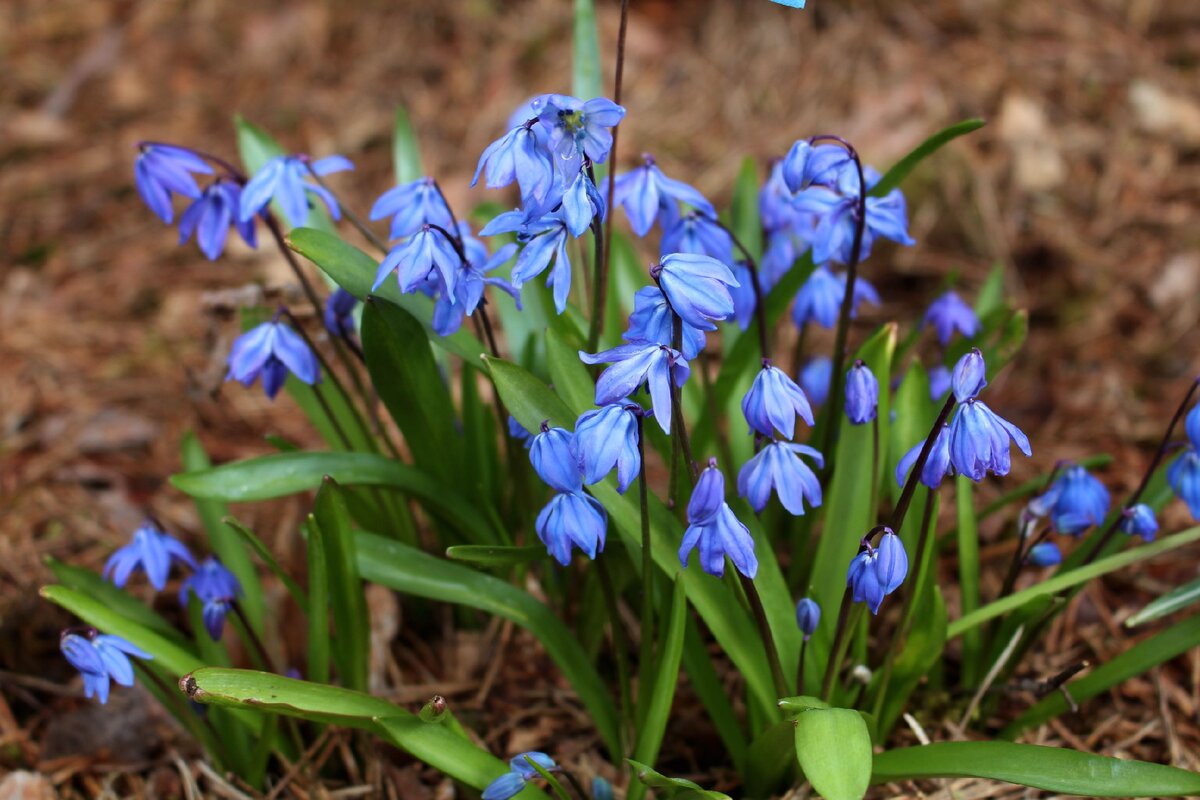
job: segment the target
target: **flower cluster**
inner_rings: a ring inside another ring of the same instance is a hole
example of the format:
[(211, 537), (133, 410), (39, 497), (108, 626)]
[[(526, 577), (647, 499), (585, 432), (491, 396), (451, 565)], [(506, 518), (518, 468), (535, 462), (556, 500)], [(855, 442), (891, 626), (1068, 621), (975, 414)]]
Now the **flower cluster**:
[(868, 538), (862, 541), (859, 552), (851, 562), (847, 576), (847, 585), (852, 592), (852, 602), (866, 602), (873, 615), (877, 614), (884, 598), (901, 586), (908, 572), (908, 559), (902, 543), (897, 535), (889, 528), (883, 528), (878, 547), (872, 547)]

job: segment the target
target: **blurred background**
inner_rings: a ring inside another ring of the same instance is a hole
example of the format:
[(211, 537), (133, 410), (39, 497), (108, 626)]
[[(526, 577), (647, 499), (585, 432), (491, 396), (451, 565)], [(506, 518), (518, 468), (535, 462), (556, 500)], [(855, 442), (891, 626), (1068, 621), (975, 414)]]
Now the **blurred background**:
[[(351, 156), (358, 171), (331, 179), (343, 198), (361, 212), (391, 184), (390, 137), (395, 107), (408, 108), (426, 163), (459, 209), (488, 197), (467, 187), (478, 156), (519, 103), (536, 93), (570, 90), (571, 3), (566, 0), (460, 0), (456, 2), (5, 0), (0, 7), (0, 665), (21, 707), (41, 720), (33, 739), (12, 716), (0, 712), (0, 738), (44, 759), (78, 753), (82, 745), (45, 738), (63, 699), (41, 684), (70, 677), (55, 651), (61, 616), (37, 601), (45, 554), (97, 567), (151, 506), (169, 524), (186, 531), (195, 523), (188, 502), (167, 486), (184, 429), (195, 429), (217, 461), (266, 451), (265, 432), (307, 442), (313, 437), (287, 398), (271, 405), (256, 392), (223, 390), (224, 358), (234, 331), (225, 311), (256, 291), (289, 283), (286, 268), (270, 247), (254, 252), (234, 240), (225, 259), (211, 264), (144, 208), (132, 185), (136, 141), (164, 139), (235, 157), (232, 116), (239, 112), (296, 151)], [(947, 147), (905, 183), (916, 247), (881, 249), (863, 268), (886, 299), (862, 324), (916, 316), (953, 272), (969, 299), (995, 262), (1005, 264), (1009, 292), (1031, 313), (1029, 344), (997, 383), (997, 405), (1034, 440), (1035, 458), (1013, 470), (1017, 481), (1064, 459), (1108, 451), (1116, 459), (1102, 476), (1119, 497), (1136, 484), (1170, 413), (1200, 360), (1200, 5), (1193, 0), (930, 0), (920, 3), (811, 1), (804, 12), (760, 0), (632, 0), (620, 158), (625, 167), (642, 151), (652, 151), (668, 174), (693, 183), (723, 208), (744, 155), (767, 162), (799, 137), (824, 132), (845, 135), (872, 164), (884, 169), (930, 133), (966, 117), (984, 117), (988, 127)], [(294, 531), (302, 506), (279, 503), (247, 510), (245, 520), (282, 543)], [(597, 0), (608, 91), (620, 3)], [(1167, 574), (1126, 577), (1145, 589), (1194, 574), (1195, 551)]]

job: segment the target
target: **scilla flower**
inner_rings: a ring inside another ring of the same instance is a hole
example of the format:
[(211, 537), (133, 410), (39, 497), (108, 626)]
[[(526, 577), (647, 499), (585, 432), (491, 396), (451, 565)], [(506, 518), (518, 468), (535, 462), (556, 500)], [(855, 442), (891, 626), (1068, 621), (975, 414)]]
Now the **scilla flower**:
[(1067, 465), (1043, 497), (1049, 498), (1045, 505), (1053, 527), (1058, 533), (1077, 536), (1093, 525), (1099, 525), (1107, 514), (1110, 501), (1109, 493), (1102, 483), (1078, 465)]
[(158, 591), (164, 590), (173, 563), (180, 562), (195, 569), (196, 562), (186, 547), (179, 541), (163, 531), (152, 521), (146, 520), (135, 531), (130, 542), (113, 553), (107, 561), (103, 571), (104, 577), (109, 579), (118, 587), (124, 587), (133, 571), (144, 571), (151, 585)]
[(710, 256), (724, 264), (733, 264), (733, 242), (728, 232), (711, 217), (701, 213), (693, 211), (682, 216), (661, 238), (660, 253), (665, 256), (671, 253), (690, 253)]
[[(629, 318), (629, 328), (621, 337), (630, 342), (651, 342), (671, 347), (673, 332), (673, 314), (661, 289), (657, 286), (651, 285), (639, 289), (634, 296), (634, 309)], [(705, 332), (683, 322), (682, 327), (682, 351), (686, 359), (694, 359), (705, 346)]]
[(1185, 501), (1193, 518), (1200, 520), (1200, 455), (1194, 447), (1189, 447), (1167, 467), (1167, 479), (1174, 493)]
[(955, 291), (949, 290), (933, 301), (925, 313), (922, 324), (931, 326), (935, 329), (939, 342), (943, 347), (948, 344), (955, 331), (960, 332), (966, 339), (976, 335), (981, 327), (980, 321), (971, 307), (967, 305)]
[(960, 406), (951, 423), (949, 449), (951, 464), (957, 472), (978, 483), (989, 471), (999, 476), (1007, 475), (1011, 467), (1010, 442), (1014, 442), (1026, 456), (1031, 456), (1031, 448), (1027, 437), (1019, 428), (996, 414), (975, 396), (986, 386), (986, 368), (979, 350), (974, 349), (960, 359), (953, 372), (952, 389)]
[(1159, 527), (1153, 510), (1143, 502), (1130, 507), (1123, 509), (1118, 527), (1124, 533), (1131, 536), (1138, 536), (1148, 542), (1154, 539)]
[(372, 288), (374, 292), (395, 271), (401, 292), (410, 293), (424, 287), (435, 269), (453, 303), (456, 302), (457, 277), (461, 261), (448, 235), (430, 225), (426, 224), (402, 243), (391, 249), (380, 264)]
[(612, 145), (612, 128), (619, 124), (625, 114), (625, 109), (606, 98), (595, 98), (585, 101), (567, 95), (547, 94), (534, 99), (530, 104), (539, 121), (549, 132), (548, 148), (556, 156), (560, 172), (566, 180), (571, 180), (580, 170), (585, 156), (593, 163), (603, 163), (607, 158)]
[[(832, 328), (838, 319), (846, 288), (846, 276), (843, 272), (835, 275), (823, 265), (813, 271), (797, 293), (792, 311), (792, 319), (798, 327), (802, 327), (811, 320), (824, 328)], [(881, 303), (878, 293), (868, 281), (860, 276), (856, 278), (850, 313), (851, 319), (856, 318), (858, 307), (864, 302), (877, 306)]]
[(1060, 564), (1062, 560), (1062, 554), (1060, 549), (1056, 543), (1047, 541), (1036, 544), (1031, 548), (1027, 556), (1028, 563), (1038, 567), (1045, 567), (1054, 566)]
[(194, 594), (202, 605), (202, 618), (206, 629), (212, 640), (219, 640), (223, 631), (225, 617), (231, 609), (233, 604), (242, 593), (240, 584), (236, 577), (214, 557), (210, 556), (197, 567), (196, 571), (183, 582), (179, 594), (180, 603), (186, 608), (189, 594)]
[(487, 276), (512, 258), (518, 247), (515, 243), (507, 243), (489, 256), (486, 246), (478, 239), (472, 236), (467, 222), (459, 222), (461, 240), (469, 261), (459, 263), (455, 292), (451, 294), (440, 282), (431, 325), (440, 336), (449, 336), (459, 329), (465, 317), (472, 315), (482, 302), (485, 288), (491, 286), (502, 290), (513, 298), (519, 310), (522, 306), (520, 292), (505, 279)]
[(828, 357), (820, 356), (807, 361), (801, 369), (798, 378), (798, 382), (813, 405), (821, 405), (827, 399), (830, 388), (832, 374), (832, 363)]
[[(820, 220), (813, 235), (813, 258), (816, 263), (848, 263), (853, 255), (853, 242), (856, 224), (858, 199), (856, 189), (854, 196), (841, 196), (827, 189), (815, 186), (798, 194), (795, 203), (800, 210), (815, 214)], [(904, 245), (912, 245), (916, 242), (907, 234), (907, 217), (905, 200), (899, 189), (894, 189), (883, 197), (867, 197), (866, 202), (866, 223), (863, 233), (859, 257), (861, 261), (869, 257), (874, 240), (878, 238), (890, 239)], [(869, 185), (875, 182), (868, 178)]]
[(583, 492), (564, 492), (556, 495), (540, 512), (536, 521), (536, 532), (551, 556), (564, 567), (570, 564), (572, 546), (577, 547), (591, 559), (604, 549), (607, 520), (606, 512), (598, 501)]
[(377, 220), (392, 217), (389, 239), (397, 239), (414, 234), (425, 225), (435, 225), (448, 230), (454, 230), (454, 219), (435, 181), (427, 176), (390, 189), (377, 199), (370, 212), (370, 220)]
[[(561, 314), (565, 312), (571, 285), (571, 265), (566, 248), (569, 232), (563, 213), (559, 210), (525, 226), (526, 235), (530, 237), (521, 252), (511, 275), (512, 285), (518, 290), (528, 281), (545, 271), (552, 261), (554, 265), (547, 280), (547, 285), (551, 287), (557, 312)], [(487, 230), (490, 225), (481, 231), (481, 235), (490, 235)]]
[(562, 200), (563, 218), (571, 235), (577, 238), (592, 225), (594, 219), (602, 223), (606, 215), (606, 204), (598, 189), (585, 171), (580, 171), (565, 189)]
[(743, 413), (751, 429), (766, 437), (771, 437), (777, 432), (786, 439), (793, 439), (795, 431), (795, 420), (798, 416), (811, 426), (814, 422), (812, 408), (803, 390), (782, 370), (771, 365), (770, 360), (764, 359), (762, 367), (742, 401)]
[(559, 492), (579, 492), (582, 487), (582, 466), (574, 434), (562, 428), (549, 426), (548, 422), (544, 421), (538, 434), (534, 436), (530, 451), (530, 458), (535, 471), (544, 482)]
[(327, 298), (323, 312), (323, 320), (326, 330), (333, 336), (341, 338), (348, 338), (355, 333), (354, 312), (358, 302), (357, 298), (345, 290), (339, 287)]
[(902, 543), (891, 529), (885, 528), (877, 549), (873, 548), (868, 541), (863, 541), (863, 547), (852, 561), (848, 571), (847, 586), (851, 588), (853, 602), (866, 602), (873, 615), (877, 614), (884, 598), (901, 586), (908, 572), (908, 560)]
[(739, 521), (725, 501), (724, 478), (713, 458), (698, 479), (687, 508), (687, 518), (689, 525), (684, 534), (679, 553), (680, 562), (686, 568), (692, 550), (699, 548), (701, 568), (711, 576), (722, 577), (724, 573), (725, 559), (727, 555), (744, 577), (753, 579), (757, 572), (758, 563), (754, 550), (754, 542), (746, 526)]
[(879, 384), (870, 368), (861, 360), (857, 360), (847, 372), (845, 387), (845, 411), (851, 423), (856, 425), (864, 424), (876, 418), (879, 394)]
[(247, 182), (241, 194), (238, 219), (247, 223), (273, 200), (278, 202), (284, 216), (292, 227), (305, 225), (309, 210), (308, 194), (312, 194), (322, 200), (334, 219), (340, 219), (340, 209), (334, 196), (320, 185), (306, 181), (311, 172), (321, 176), (353, 169), (351, 162), (343, 156), (337, 155), (312, 161), (305, 154), (273, 157)]
[(797, 192), (804, 190), (813, 185), (826, 186), (835, 186), (843, 170), (853, 169), (853, 161), (849, 152), (842, 146), (830, 143), (813, 144), (808, 139), (802, 139), (795, 142), (782, 162), (782, 176), (790, 191)]
[(658, 283), (674, 311), (684, 323), (700, 330), (710, 331), (718, 329), (714, 321), (729, 319), (735, 311), (729, 288), (738, 286), (738, 282), (729, 267), (709, 256), (685, 253), (675, 253), (666, 256), (650, 270), (651, 277)]
[(531, 759), (548, 772), (559, 770), (557, 764), (546, 753), (531, 751), (515, 756), (510, 762), (510, 772), (498, 778), (486, 787), (482, 795), (482, 800), (508, 800), (523, 790), (527, 782), (539, 777), (539, 772), (529, 763)]
[(135, 162), (135, 181), (138, 192), (146, 204), (163, 222), (170, 224), (173, 220), (172, 192), (195, 200), (201, 196), (201, 191), (191, 173), (212, 174), (213, 170), (209, 164), (191, 150), (164, 144), (141, 144), (139, 154)]
[[(921, 483), (931, 489), (936, 489), (947, 473), (953, 473), (949, 452), (950, 430), (948, 425), (943, 424), (935, 439), (919, 478)], [(903, 486), (911, 469), (915, 464), (925, 443), (924, 439), (915, 445), (900, 459), (895, 472), (897, 484)]]
[(814, 633), (819, 624), (821, 613), (819, 604), (810, 598), (805, 597), (798, 602), (796, 608), (796, 618), (798, 627), (806, 640)]
[(539, 126), (521, 124), (509, 131), (505, 136), (489, 145), (480, 158), (470, 186), (475, 186), (486, 166), (486, 184), (488, 188), (495, 189), (510, 185), (514, 180), (518, 183), (523, 206), (529, 209), (540, 209), (555, 187), (556, 179), (549, 153), (542, 147), (533, 129), (545, 130)]
[(259, 325), (239, 337), (234, 343), (227, 360), (228, 368), (226, 380), (235, 380), (249, 388), (261, 375), (263, 388), (268, 398), (273, 399), (283, 385), (289, 372), (302, 382), (312, 385), (319, 381), (320, 373), (317, 358), (302, 337), (280, 321), (271, 321)]
[(641, 412), (640, 407), (623, 400), (598, 409), (586, 412), (578, 418), (575, 428), (575, 440), (583, 470), (583, 480), (589, 486), (603, 479), (616, 467), (618, 492), (623, 494), (638, 475), (641, 469), (638, 436), (638, 416)]
[(616, 178), (614, 188), (614, 202), (624, 208), (634, 232), (640, 237), (645, 237), (657, 218), (665, 231), (672, 228), (680, 216), (679, 204), (683, 203), (710, 217), (716, 218), (716, 210), (700, 192), (688, 184), (668, 178), (657, 166), (654, 157), (644, 153), (642, 165)]
[(110, 692), (110, 680), (127, 687), (134, 684), (134, 669), (129, 659), (130, 655), (145, 660), (151, 660), (152, 656), (124, 639), (113, 635), (100, 634), (94, 629), (89, 628), (81, 631), (68, 629), (60, 635), (60, 649), (70, 664), (81, 673), (86, 697), (96, 697), (102, 705), (106, 703)]
[(672, 409), (671, 384), (682, 387), (689, 376), (690, 369), (682, 354), (668, 346), (645, 342), (622, 345), (593, 355), (580, 351), (579, 356), (584, 363), (593, 364), (608, 363), (612, 365), (602, 373), (597, 381), (595, 392), (595, 404), (601, 406), (619, 402), (635, 393), (642, 384), (647, 384), (651, 398), (654, 416), (665, 433), (670, 433)]
[(767, 444), (738, 471), (738, 494), (745, 498), (756, 512), (762, 512), (769, 500), (772, 490), (776, 493), (781, 503), (789, 513), (799, 516), (805, 513), (805, 500), (812, 507), (820, 507), (822, 500), (821, 484), (812, 470), (800, 458), (801, 454), (809, 456), (819, 467), (823, 466), (823, 458), (820, 452), (805, 445), (781, 441), (774, 441)]
[(241, 222), (236, 219), (241, 189), (234, 181), (219, 179), (203, 190), (200, 196), (185, 210), (180, 219), (180, 244), (184, 243), (194, 234), (201, 251), (211, 260), (216, 260), (223, 252), (231, 225), (236, 229), (243, 240), (252, 248), (256, 247), (256, 236), (253, 221)]

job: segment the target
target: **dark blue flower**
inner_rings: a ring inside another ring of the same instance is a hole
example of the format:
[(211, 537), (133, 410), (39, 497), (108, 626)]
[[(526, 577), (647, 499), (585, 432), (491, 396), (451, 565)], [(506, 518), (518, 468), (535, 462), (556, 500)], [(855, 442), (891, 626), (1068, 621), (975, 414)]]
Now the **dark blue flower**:
[(219, 179), (203, 190), (199, 197), (185, 210), (180, 219), (180, 244), (185, 243), (194, 233), (201, 251), (211, 260), (216, 260), (223, 252), (231, 224), (250, 247), (256, 247), (256, 237), (253, 221), (243, 222), (236, 219), (241, 189), (234, 181)]
[(615, 800), (615, 797), (612, 785), (609, 781), (599, 776), (594, 776), (591, 785), (591, 796), (592, 800)]
[(543, 146), (534, 130), (545, 131), (543, 127), (520, 124), (485, 149), (479, 161), (470, 186), (475, 186), (482, 171), (486, 168), (486, 186), (495, 189), (510, 185), (514, 180), (518, 183), (522, 200), (522, 205), (531, 210), (542, 210), (555, 188), (557, 180), (549, 153)]
[(581, 492), (558, 493), (540, 512), (536, 521), (536, 528), (539, 538), (547, 548), (549, 554), (563, 566), (570, 565), (572, 545), (577, 547), (592, 559), (604, 548), (607, 519), (606, 513), (600, 503), (590, 496)]
[[(622, 338), (630, 342), (651, 342), (671, 347), (673, 334), (672, 325), (673, 314), (662, 291), (658, 286), (651, 285), (641, 288), (634, 296), (634, 309), (629, 318), (629, 329), (624, 333)], [(694, 359), (705, 346), (705, 332), (684, 323), (682, 327), (682, 351), (686, 359)]]
[(690, 371), (687, 361), (681, 353), (667, 346), (648, 342), (636, 342), (619, 346), (593, 355), (580, 350), (579, 357), (586, 364), (608, 363), (612, 365), (602, 373), (597, 381), (595, 392), (595, 402), (598, 407), (620, 402), (633, 394), (643, 384), (648, 384), (654, 415), (664, 432), (670, 433), (672, 413), (671, 384), (682, 387), (688, 378)]
[(93, 628), (82, 634), (68, 630), (63, 632), (60, 638), (60, 649), (70, 664), (82, 674), (86, 698), (96, 697), (102, 705), (106, 703), (110, 692), (110, 680), (127, 687), (134, 684), (134, 671), (129, 655), (149, 661), (153, 657), (122, 638), (111, 635), (98, 634)]
[(258, 325), (236, 339), (227, 358), (228, 372), (225, 380), (236, 380), (248, 388), (262, 375), (263, 390), (269, 398), (273, 399), (283, 385), (289, 372), (302, 382), (312, 385), (319, 381), (320, 373), (317, 358), (302, 337), (280, 321), (272, 321)]
[(454, 218), (433, 178), (423, 177), (413, 181), (390, 189), (377, 199), (370, 212), (370, 220), (377, 220), (392, 217), (389, 239), (397, 239), (412, 235), (426, 225), (435, 225), (452, 232), (454, 228)]
[(188, 594), (195, 594), (202, 607), (202, 618), (207, 631), (213, 640), (219, 640), (223, 631), (225, 617), (232, 608), (232, 604), (241, 596), (242, 590), (238, 579), (214, 557), (210, 556), (197, 567), (196, 571), (183, 582), (180, 591), (180, 602), (186, 609)]
[(559, 169), (565, 179), (570, 180), (581, 170), (584, 155), (593, 163), (603, 163), (607, 158), (612, 145), (612, 128), (619, 124), (625, 113), (625, 109), (605, 98), (595, 98), (585, 101), (567, 95), (547, 94), (531, 100), (530, 106), (541, 124), (549, 131), (548, 149), (556, 158)]
[(1060, 549), (1056, 543), (1052, 542), (1041, 542), (1031, 547), (1027, 557), (1028, 563), (1038, 567), (1047, 567), (1057, 565), (1061, 563), (1063, 557)]
[(984, 402), (970, 398), (957, 412), (950, 426), (949, 443), (950, 461), (956, 471), (978, 483), (989, 470), (998, 476), (1006, 475), (1010, 469), (1010, 441), (1015, 442), (1018, 448), (1028, 457), (1032, 454), (1028, 439), (1019, 428), (995, 414)]
[(728, 555), (740, 573), (752, 580), (756, 575), (758, 564), (754, 549), (754, 542), (746, 526), (739, 521), (725, 501), (724, 477), (716, 465), (716, 459), (710, 459), (708, 467), (702, 472), (694, 489), (687, 508), (688, 527), (685, 531), (678, 554), (681, 563), (686, 569), (691, 551), (699, 548), (701, 568), (711, 576), (722, 577), (724, 573), (725, 559)]
[(451, 304), (458, 302), (455, 293), (461, 260), (448, 236), (435, 228), (425, 225), (402, 243), (391, 249), (380, 264), (371, 290), (376, 290), (395, 271), (401, 292), (410, 293), (416, 291), (426, 285), (435, 269), (442, 283), (446, 288)]
[(980, 351), (976, 348), (972, 348), (969, 352), (962, 356), (956, 364), (952, 373), (951, 384), (957, 402), (961, 404), (976, 397), (987, 386), (986, 373), (986, 365)]
[(531, 759), (548, 772), (558, 770), (557, 764), (545, 753), (530, 751), (519, 755), (510, 760), (510, 771), (495, 780), (486, 787), (482, 795), (482, 800), (508, 800), (521, 792), (528, 781), (538, 778), (539, 774), (527, 759)]
[(351, 162), (343, 156), (331, 156), (314, 161), (303, 155), (276, 156), (265, 163), (246, 184), (241, 194), (238, 219), (247, 223), (273, 200), (278, 202), (284, 216), (292, 227), (305, 225), (309, 210), (308, 194), (315, 195), (324, 203), (334, 219), (340, 219), (340, 209), (335, 197), (323, 187), (307, 181), (310, 171), (320, 176), (353, 169)]
[[(952, 473), (949, 450), (950, 434), (950, 427), (944, 424), (935, 439), (919, 479), (920, 482), (931, 489), (936, 489), (948, 472)], [(897, 484), (903, 486), (909, 472), (915, 464), (924, 445), (924, 439), (915, 445), (900, 459), (895, 472)]]
[(660, 245), (660, 253), (665, 256), (671, 253), (691, 253), (709, 256), (724, 264), (733, 264), (733, 242), (728, 232), (711, 217), (695, 211), (683, 215), (663, 236)]
[(564, 191), (562, 199), (563, 218), (571, 235), (577, 238), (590, 227), (594, 218), (602, 222), (606, 215), (606, 207), (604, 199), (591, 179), (585, 171), (580, 171)]
[(527, 782), (520, 774), (510, 771), (491, 782), (484, 790), (481, 796), (481, 800), (509, 800), (517, 795), (524, 789)]
[(789, 513), (799, 516), (805, 513), (805, 500), (812, 507), (819, 507), (823, 499), (820, 483), (811, 468), (800, 459), (801, 454), (809, 456), (819, 467), (823, 466), (823, 458), (819, 451), (805, 445), (781, 441), (774, 441), (767, 444), (738, 471), (738, 493), (747, 500), (754, 510), (761, 513), (768, 503), (772, 490), (776, 493), (781, 503)]
[(685, 253), (675, 253), (663, 257), (659, 263), (651, 268), (651, 273), (667, 298), (673, 310), (685, 324), (700, 330), (712, 331), (718, 329), (714, 322), (727, 319), (734, 314), (733, 300), (730, 294), (730, 287), (737, 287), (738, 283), (729, 267), (709, 256)]
[(832, 372), (832, 363), (828, 357), (820, 356), (808, 360), (801, 369), (797, 381), (813, 405), (822, 405), (827, 398), (830, 390)]
[(543, 422), (540, 433), (534, 436), (530, 451), (530, 458), (535, 471), (544, 482), (559, 492), (579, 492), (582, 487), (582, 465), (574, 434), (559, 427), (550, 427), (547, 422)]
[(857, 360), (848, 371), (846, 377), (844, 405), (847, 416), (853, 425), (864, 424), (876, 418), (879, 394), (879, 386), (878, 381), (868, 366), (861, 360)]
[[(798, 327), (802, 327), (811, 320), (826, 328), (832, 328), (838, 319), (846, 288), (846, 277), (844, 273), (834, 274), (825, 267), (818, 267), (813, 271), (797, 293), (791, 316)], [(857, 318), (857, 308), (864, 302), (878, 306), (880, 302), (879, 295), (872, 285), (862, 277), (856, 277), (853, 300), (851, 307), (851, 319)]]
[(819, 624), (821, 613), (820, 605), (810, 598), (806, 597), (797, 602), (796, 613), (797, 626), (803, 634), (805, 639), (809, 638), (815, 631)]
[(202, 158), (190, 150), (169, 145), (143, 144), (135, 163), (135, 181), (138, 192), (149, 208), (164, 222), (170, 224), (174, 217), (171, 194), (179, 194), (192, 199), (201, 197), (201, 191), (191, 173), (212, 174), (214, 170)]
[(1174, 493), (1185, 501), (1193, 518), (1200, 520), (1200, 455), (1194, 447), (1189, 447), (1169, 465), (1167, 471), (1168, 482)]
[[(734, 304), (734, 311), (733, 318), (742, 330), (746, 330), (755, 314), (757, 303), (757, 297), (753, 283), (754, 277), (747, 263), (743, 261), (739, 261), (734, 264), (733, 273), (739, 285), (729, 290)], [(764, 297), (767, 290), (763, 287)]]
[(884, 598), (902, 585), (908, 571), (908, 560), (902, 542), (890, 529), (885, 529), (877, 549), (864, 540), (863, 548), (852, 561), (847, 575), (847, 586), (851, 588), (853, 602), (866, 602), (873, 615), (877, 614)]
[(853, 159), (845, 148), (836, 144), (823, 143), (814, 145), (808, 140), (802, 139), (795, 142), (782, 162), (782, 174), (789, 191), (798, 192), (806, 189), (813, 185), (826, 186), (836, 186), (844, 170), (853, 169)]
[(966, 338), (974, 337), (979, 331), (981, 327), (980, 321), (971, 307), (965, 303), (955, 291), (949, 290), (932, 302), (925, 313), (922, 323), (934, 326), (938, 340), (943, 347), (948, 344), (956, 330)]
[(1119, 525), (1119, 529), (1124, 533), (1132, 536), (1136, 535), (1148, 542), (1154, 539), (1159, 527), (1154, 511), (1145, 503), (1140, 503), (1122, 510)]
[(325, 328), (332, 336), (343, 338), (350, 338), (355, 331), (354, 311), (358, 302), (357, 298), (339, 286), (327, 299), (324, 307), (323, 318)]
[(788, 440), (794, 438), (796, 416), (800, 417), (810, 426), (814, 424), (812, 408), (803, 390), (783, 371), (764, 359), (763, 366), (742, 401), (743, 413), (751, 429), (766, 437), (771, 437), (777, 432)]
[[(525, 226), (528, 237), (511, 275), (512, 285), (519, 291), (525, 283), (545, 271), (552, 261), (554, 265), (547, 280), (547, 286), (551, 287), (557, 312), (561, 314), (565, 312), (571, 285), (571, 265), (566, 247), (569, 231), (562, 212), (555, 212)], [(480, 234), (488, 235), (487, 227)]]
[(644, 153), (642, 165), (616, 178), (614, 188), (614, 203), (624, 208), (634, 232), (639, 236), (646, 236), (657, 218), (665, 231), (674, 226), (680, 215), (679, 204), (685, 204), (712, 218), (716, 218), (716, 210), (700, 192), (688, 184), (668, 178), (657, 166), (654, 157)]
[(938, 364), (930, 369), (928, 375), (931, 399), (936, 402), (942, 400), (950, 390), (951, 386), (951, 374), (949, 369), (942, 364)]
[(578, 418), (575, 428), (575, 439), (583, 470), (583, 480), (589, 486), (604, 479), (615, 466), (617, 470), (618, 492), (623, 494), (638, 475), (641, 469), (638, 436), (638, 415), (641, 409), (625, 400), (586, 412)]
[(513, 757), (510, 761), (510, 767), (512, 771), (520, 775), (528, 781), (536, 778), (540, 775), (530, 762), (531, 760), (548, 772), (558, 771), (558, 766), (554, 760), (544, 752), (534, 751), (528, 751)]
[(137, 570), (143, 570), (152, 586), (160, 591), (165, 588), (172, 563), (181, 562), (195, 569), (196, 562), (186, 547), (176, 539), (158, 528), (154, 522), (147, 520), (133, 533), (130, 543), (116, 550), (107, 561), (102, 574), (119, 587), (124, 587), (132, 573)]
[(1093, 525), (1099, 525), (1108, 513), (1110, 494), (1103, 484), (1079, 465), (1067, 465), (1042, 497), (1047, 499), (1041, 504), (1049, 515), (1054, 528), (1058, 533), (1077, 536)]

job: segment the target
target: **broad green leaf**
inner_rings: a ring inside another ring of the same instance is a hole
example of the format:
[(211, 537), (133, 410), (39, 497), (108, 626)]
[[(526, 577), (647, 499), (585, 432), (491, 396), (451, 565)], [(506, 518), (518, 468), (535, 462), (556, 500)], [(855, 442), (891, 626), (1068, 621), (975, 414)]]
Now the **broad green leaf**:
[(1134, 627), (1161, 618), (1193, 604), (1200, 602), (1200, 578), (1178, 587), (1148, 604), (1124, 623), (1128, 627)]
[(485, 568), (498, 569), (547, 559), (548, 555), (545, 547), (541, 545), (516, 546), (474, 545), (460, 545), (447, 548), (446, 558)]
[(573, 32), (572, 81), (572, 94), (583, 101), (603, 96), (603, 81), (601, 75), (601, 61), (599, 49), (599, 40), (593, 0), (574, 0)]
[(559, 332), (548, 329), (546, 335), (547, 364), (555, 392), (562, 398), (570, 409), (579, 414), (595, 407), (595, 385), (587, 369), (579, 357), (579, 347), (570, 345)]
[(612, 699), (604, 683), (576, 638), (549, 609), (526, 592), (492, 576), (449, 561), (431, 556), (411, 547), (367, 533), (360, 533), (356, 536), (359, 573), (363, 578), (403, 593), (479, 609), (508, 619), (533, 633), (573, 687), (591, 716), (602, 738), (612, 753), (619, 753), (618, 724)]
[(841, 708), (819, 709), (814, 708), (801, 713), (796, 722), (795, 733), (796, 756), (805, 776), (815, 790), (828, 800), (856, 800), (864, 796), (870, 783), (872, 766), (872, 745), (866, 722), (856, 711)]
[(791, 714), (806, 711), (812, 709), (827, 709), (831, 708), (830, 704), (814, 696), (797, 696), (793, 697), (783, 698), (778, 701), (779, 707), (787, 713)]
[(397, 106), (394, 119), (392, 149), (394, 174), (397, 185), (406, 184), (415, 181), (424, 175), (418, 141), (406, 109), (402, 106)]
[(1020, 607), (1033, 598), (1058, 593), (1105, 574), (1154, 557), (1191, 543), (1200, 540), (1200, 527), (1193, 527), (1177, 534), (1106, 557), (1068, 572), (1056, 575), (1038, 584), (992, 602), (952, 622), (947, 631), (948, 638), (953, 638), (986, 622)]
[(58, 581), (65, 587), (76, 591), (134, 623), (166, 638), (179, 647), (191, 649), (191, 645), (182, 634), (165, 619), (152, 609), (92, 571), (47, 557), (45, 562)]
[(177, 474), (170, 478), (172, 485), (191, 496), (237, 502), (271, 499), (318, 488), (323, 478), (328, 475), (344, 485), (380, 486), (394, 489), (420, 500), (428, 510), (456, 527), (470, 540), (489, 532), (491, 524), (487, 516), (474, 507), (474, 503), (453, 489), (410, 466), (376, 454), (358, 453), (298, 452), (274, 454), (229, 463), (199, 472)]
[(329, 604), (330, 600), (329, 571), (324, 535), (314, 516), (310, 513), (305, 522), (307, 528), (308, 584), (308, 678), (317, 683), (328, 683), (330, 678), (331, 645)]
[(872, 783), (883, 783), (913, 779), (975, 777), (1009, 782), (1056, 793), (1094, 797), (1167, 797), (1200, 794), (1200, 775), (1173, 767), (1132, 760), (1118, 759), (1054, 747), (993, 741), (989, 742), (947, 742), (889, 750), (874, 757)]
[(369, 618), (364, 590), (358, 574), (356, 548), (350, 517), (342, 491), (333, 479), (326, 477), (317, 495), (313, 515), (315, 525), (310, 525), (310, 529), (319, 528), (322, 536), (329, 582), (329, 596), (334, 624), (334, 658), (339, 667), (341, 681), (350, 689), (366, 690), (370, 642)]
[[(973, 501), (973, 483), (967, 476), (957, 475), (955, 483), (958, 559), (961, 613), (965, 617), (977, 610), (980, 602), (979, 587), (980, 562), (978, 530)], [(983, 665), (980, 659), (983, 646), (982, 630), (970, 629), (963, 633), (963, 683), (971, 687), (978, 683)]]
[(666, 777), (646, 765), (631, 759), (625, 761), (633, 768), (635, 776), (642, 784), (654, 790), (656, 798), (664, 798), (664, 800), (732, 800), (729, 796), (719, 792), (704, 789), (694, 782), (684, 779)]

